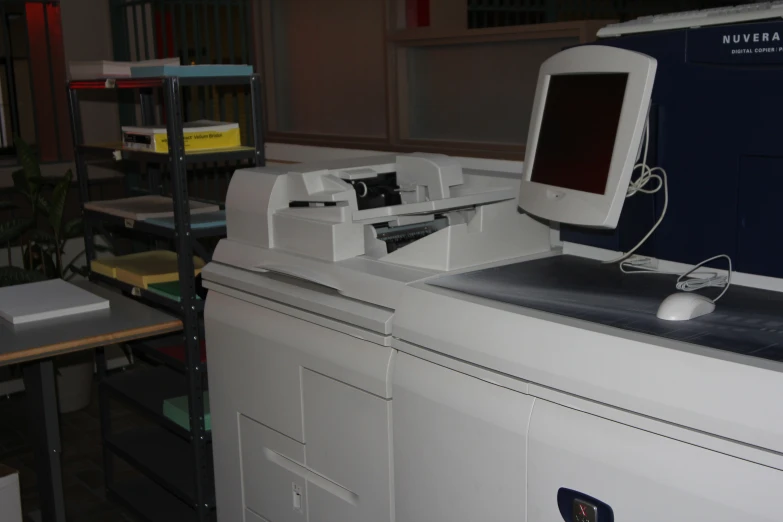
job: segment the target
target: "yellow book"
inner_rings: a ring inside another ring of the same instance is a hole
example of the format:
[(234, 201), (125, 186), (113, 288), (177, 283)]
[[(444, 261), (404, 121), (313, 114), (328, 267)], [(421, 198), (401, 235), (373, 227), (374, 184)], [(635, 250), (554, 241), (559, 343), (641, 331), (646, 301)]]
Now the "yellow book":
[[(96, 260), (92, 262), (91, 269), (95, 272), (105, 276), (117, 279), (131, 285), (146, 289), (151, 284), (175, 281), (179, 279), (176, 253), (168, 251), (158, 250)], [(204, 265), (204, 261), (198, 257), (194, 257), (195, 275), (199, 274)]]
[[(230, 123), (205, 120), (200, 120), (192, 122), (188, 122), (183, 125), (184, 143), (186, 152), (191, 151), (237, 147), (241, 145), (240, 132), (238, 123)], [(166, 126), (157, 126), (128, 127), (122, 126), (123, 142), (123, 147), (131, 149), (162, 153), (168, 153), (168, 139)]]

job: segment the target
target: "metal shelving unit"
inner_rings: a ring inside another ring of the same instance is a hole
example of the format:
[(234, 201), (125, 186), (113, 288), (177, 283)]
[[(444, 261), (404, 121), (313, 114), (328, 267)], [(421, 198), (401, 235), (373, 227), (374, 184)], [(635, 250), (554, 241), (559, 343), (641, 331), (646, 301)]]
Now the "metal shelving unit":
[[(204, 429), (204, 395), (207, 383), (207, 365), (202, 361), (200, 345), (203, 338), (202, 314), (205, 302), (196, 296), (193, 255), (205, 256), (196, 239), (226, 235), (226, 227), (192, 228), (189, 207), (187, 169), (188, 165), (242, 161), (254, 165), (265, 165), (259, 75), (236, 77), (192, 78), (180, 77), (71, 81), (68, 88), (76, 168), (82, 204), (90, 201), (87, 159), (93, 157), (167, 165), (170, 175), (174, 217), (174, 228), (138, 221), (132, 221), (95, 211), (84, 211), (85, 246), (89, 276), (92, 281), (114, 287), (151, 305), (167, 309), (182, 318), (183, 331), (177, 340), (184, 344), (184, 363), (161, 352), (155, 342), (137, 345), (139, 350), (161, 365), (108, 376), (103, 351), (97, 350), (101, 417), (104, 439), (105, 478), (109, 496), (148, 520), (192, 520), (203, 522), (215, 519), (215, 505), (210, 433)], [(83, 144), (83, 131), (79, 106), (79, 92), (96, 89), (133, 89), (139, 92), (143, 125), (155, 124), (155, 90), (159, 91), (169, 142), (169, 152), (165, 154), (125, 149), (119, 144)], [(89, 267), (96, 254), (94, 235), (106, 226), (119, 233), (125, 230), (167, 241), (177, 253), (181, 297), (177, 300), (92, 272)], [(249, 86), (253, 144), (248, 146), (185, 153), (184, 145), (182, 87), (210, 86)], [(113, 434), (110, 419), (110, 398), (124, 402), (151, 419), (157, 427)], [(185, 395), (189, 398), (189, 430), (163, 416), (163, 400)], [(113, 458), (121, 458), (141, 473), (138, 479), (121, 482), (113, 480)], [(155, 179), (149, 187), (161, 187)]]

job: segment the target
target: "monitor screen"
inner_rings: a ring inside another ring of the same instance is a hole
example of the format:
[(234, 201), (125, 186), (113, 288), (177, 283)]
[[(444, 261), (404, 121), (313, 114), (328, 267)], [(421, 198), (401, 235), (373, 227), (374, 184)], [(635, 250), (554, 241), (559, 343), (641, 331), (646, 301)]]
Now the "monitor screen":
[(559, 74), (550, 76), (530, 180), (537, 183), (596, 194), (605, 194), (628, 77), (628, 73), (579, 73), (575, 74)]

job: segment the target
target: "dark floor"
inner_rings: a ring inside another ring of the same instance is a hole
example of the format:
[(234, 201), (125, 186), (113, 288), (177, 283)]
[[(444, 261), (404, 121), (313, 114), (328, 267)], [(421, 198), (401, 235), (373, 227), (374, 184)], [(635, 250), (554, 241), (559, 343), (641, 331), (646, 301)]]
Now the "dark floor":
[[(103, 463), (97, 390), (94, 385), (91, 404), (85, 410), (61, 415), (61, 427), (64, 494), (68, 519), (81, 522), (134, 522), (138, 520), (119, 506), (106, 499), (104, 488)], [(0, 462), (19, 471), (23, 511), (25, 515), (38, 509), (38, 499), (35, 481), (35, 465), (32, 450), (27, 441), (26, 397), (22, 393), (6, 398), (0, 398)], [(118, 428), (129, 427), (145, 422), (132, 412), (118, 404), (112, 403), (112, 424)], [(118, 459), (114, 459), (115, 473), (118, 477), (137, 473)]]

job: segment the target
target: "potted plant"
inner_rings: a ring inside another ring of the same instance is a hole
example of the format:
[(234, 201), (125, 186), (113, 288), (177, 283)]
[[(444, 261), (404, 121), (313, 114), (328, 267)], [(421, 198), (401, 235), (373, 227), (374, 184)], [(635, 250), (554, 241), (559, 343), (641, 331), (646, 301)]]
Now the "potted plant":
[[(16, 217), (0, 223), (0, 245), (6, 245), (8, 250), (8, 266), (0, 267), (0, 286), (7, 286), (58, 278), (69, 280), (80, 271), (75, 263), (85, 253), (83, 252), (66, 265), (62, 264), (66, 241), (83, 235), (83, 223), (81, 217), (63, 222), (67, 197), (74, 177), (70, 169), (60, 178), (43, 177), (35, 151), (18, 136), (15, 141), (18, 159), (21, 169), (13, 173), (14, 191), (21, 195), (27, 210), (26, 217)], [(92, 351), (57, 357), (59, 399), (61, 412), (75, 411), (89, 405), (94, 364)], [(22, 266), (14, 266), (11, 251), (13, 243), (18, 243), (22, 251)], [(0, 201), (0, 210), (17, 209), (18, 205), (11, 201)]]

